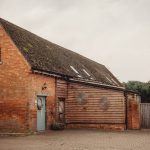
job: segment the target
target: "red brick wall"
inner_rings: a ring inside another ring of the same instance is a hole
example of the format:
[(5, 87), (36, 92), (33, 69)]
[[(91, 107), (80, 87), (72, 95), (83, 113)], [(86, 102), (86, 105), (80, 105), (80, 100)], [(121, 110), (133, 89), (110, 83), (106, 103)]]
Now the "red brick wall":
[[(32, 74), (31, 76), (32, 80), (31, 80), (30, 97), (30, 109), (31, 113), (30, 119), (31, 119), (30, 123), (31, 131), (35, 131), (36, 129), (36, 125), (37, 119), (36, 121), (37, 110), (36, 103), (37, 95), (42, 96), (46, 96), (46, 109), (47, 113), (46, 118), (47, 122), (46, 129), (50, 129), (51, 124), (54, 122), (55, 118), (55, 86), (55, 78), (48, 77), (46, 76), (36, 74)], [(42, 88), (44, 84), (45, 89), (42, 89)]]
[(29, 120), (28, 119), (28, 94), (29, 84), (28, 86), (29, 81), (29, 77), (30, 67), (26, 62), (22, 55), (21, 54), (7, 35), (1, 26), (0, 27), (0, 43), (2, 59), (2, 63), (0, 65), (0, 132), (26, 132), (28, 128), (28, 124)]
[(128, 109), (127, 113), (128, 119), (127, 117), (128, 121), (128, 127), (126, 128), (131, 129), (139, 129), (140, 127), (140, 108), (138, 100), (137, 102), (137, 98), (136, 94), (128, 93), (127, 98), (127, 108), (128, 106), (127, 111)]
[[(47, 99), (47, 123), (47, 128), (49, 128), (49, 126), (53, 120), (54, 115), (53, 114), (54, 109), (55, 93), (55, 80), (56, 79), (36, 74), (32, 74), (30, 66), (26, 61), (20, 52), (0, 25), (0, 46), (2, 54), (2, 63), (0, 63), (0, 132), (23, 132), (36, 131), (36, 101), (37, 95), (41, 95), (43, 94), (47, 96), (46, 101)], [(41, 90), (44, 83), (46, 83), (47, 87), (45, 90)]]

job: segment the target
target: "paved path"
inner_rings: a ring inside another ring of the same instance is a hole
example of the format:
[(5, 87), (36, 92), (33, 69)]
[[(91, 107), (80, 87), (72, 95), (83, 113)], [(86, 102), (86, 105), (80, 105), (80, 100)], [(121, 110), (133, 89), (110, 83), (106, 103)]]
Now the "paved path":
[(38, 135), (34, 135), (21, 137), (0, 137), (0, 150), (150, 150), (150, 131), (146, 130), (147, 131), (136, 131), (114, 132), (106, 131), (94, 130), (66, 130), (62, 131), (50, 131), (46, 133)]

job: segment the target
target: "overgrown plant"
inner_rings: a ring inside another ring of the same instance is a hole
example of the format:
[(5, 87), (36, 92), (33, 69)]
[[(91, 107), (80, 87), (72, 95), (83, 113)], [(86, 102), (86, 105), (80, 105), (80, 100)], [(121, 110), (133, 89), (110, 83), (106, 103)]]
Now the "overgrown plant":
[(64, 123), (60, 123), (56, 122), (52, 124), (51, 127), (52, 130), (63, 130), (64, 128)]

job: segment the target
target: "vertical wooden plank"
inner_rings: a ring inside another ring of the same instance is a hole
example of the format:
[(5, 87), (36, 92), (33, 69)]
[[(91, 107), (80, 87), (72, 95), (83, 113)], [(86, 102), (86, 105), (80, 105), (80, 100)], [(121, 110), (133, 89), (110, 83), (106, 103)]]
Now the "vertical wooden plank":
[(67, 86), (67, 82), (64, 80), (57, 79), (56, 82), (56, 120), (60, 122), (59, 115), (59, 98), (61, 98), (66, 99), (67, 97), (67, 93), (68, 89)]
[(140, 104), (141, 116), (141, 127), (144, 128), (150, 128), (150, 104), (148, 103), (142, 103)]

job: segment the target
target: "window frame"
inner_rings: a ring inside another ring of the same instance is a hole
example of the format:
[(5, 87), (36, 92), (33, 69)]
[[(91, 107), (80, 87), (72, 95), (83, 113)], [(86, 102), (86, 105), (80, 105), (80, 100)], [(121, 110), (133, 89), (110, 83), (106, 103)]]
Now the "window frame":
[[(65, 123), (65, 102), (66, 98), (64, 97), (58, 97), (57, 100), (58, 100), (57, 105), (57, 116), (58, 114), (57, 119), (60, 124), (61, 123)], [(60, 102), (63, 102), (63, 112), (60, 112), (59, 110)], [(59, 116), (62, 115), (63, 115), (63, 119)]]

